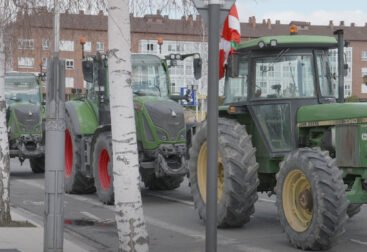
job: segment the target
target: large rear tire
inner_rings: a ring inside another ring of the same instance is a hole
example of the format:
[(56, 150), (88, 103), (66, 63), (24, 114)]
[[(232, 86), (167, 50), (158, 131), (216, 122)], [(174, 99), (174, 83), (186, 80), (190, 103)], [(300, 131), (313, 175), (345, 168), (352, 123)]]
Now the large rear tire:
[(66, 193), (85, 194), (90, 193), (94, 193), (95, 191), (93, 179), (85, 176), (80, 172), (81, 166), (81, 161), (82, 155), (80, 152), (80, 146), (81, 136), (75, 134), (73, 129), (71, 119), (67, 114), (66, 119), (65, 142), (65, 161), (64, 184), (64, 189)]
[(277, 184), (275, 189), (277, 196), (277, 205), (280, 222), (291, 244), (298, 248), (306, 250), (322, 250), (329, 249), (337, 238), (344, 230), (344, 225), (347, 218), (347, 212), (348, 202), (346, 197), (345, 188), (342, 177), (342, 173), (335, 164), (334, 160), (330, 158), (328, 154), (318, 149), (303, 148), (294, 151), (287, 155), (283, 162), (280, 165), (280, 169), (277, 175)]
[(166, 176), (157, 178), (154, 173), (155, 172), (143, 172), (145, 171), (141, 172), (142, 181), (144, 182), (145, 186), (151, 190), (173, 190), (179, 187), (182, 182), (184, 178), (184, 174), (183, 176)]
[(43, 155), (42, 157), (32, 158), (29, 159), (30, 165), (32, 172), (37, 174), (38, 173), (44, 173), (45, 171), (45, 158)]
[(93, 148), (93, 152), (92, 163), (94, 175), (94, 181), (97, 194), (100, 201), (106, 204), (113, 204), (114, 202), (113, 174), (113, 163), (112, 156), (113, 158), (112, 145), (112, 138), (110, 132), (103, 132), (98, 135)]
[[(254, 204), (258, 198), (257, 191), (257, 187), (259, 183), (257, 175), (258, 164), (256, 163), (255, 150), (252, 145), (251, 138), (247, 133), (245, 127), (233, 120), (220, 118), (218, 122), (218, 183), (217, 195), (218, 199), (217, 204), (217, 223), (218, 227), (239, 227), (250, 221), (250, 216), (255, 212)], [(189, 163), (191, 190), (196, 208), (202, 221), (206, 221), (206, 186), (207, 164), (207, 124), (205, 121), (197, 130), (192, 142), (192, 146), (190, 150), (190, 159)]]

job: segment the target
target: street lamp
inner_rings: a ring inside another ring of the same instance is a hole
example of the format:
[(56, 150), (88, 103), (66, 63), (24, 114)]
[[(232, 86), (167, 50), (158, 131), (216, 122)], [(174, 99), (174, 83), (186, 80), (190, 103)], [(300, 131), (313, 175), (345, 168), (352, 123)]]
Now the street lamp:
[(161, 48), (163, 44), (163, 40), (164, 42), (163, 37), (159, 36), (157, 39), (157, 43), (159, 46), (159, 52), (161, 55)]

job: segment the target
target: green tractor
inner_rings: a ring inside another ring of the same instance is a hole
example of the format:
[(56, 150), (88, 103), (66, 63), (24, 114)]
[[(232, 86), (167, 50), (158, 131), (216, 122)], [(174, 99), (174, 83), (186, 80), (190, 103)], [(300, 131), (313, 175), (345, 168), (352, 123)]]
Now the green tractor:
[[(343, 84), (336, 85), (337, 73), (332, 73), (328, 53), (330, 49), (343, 48), (344, 40), (325, 36), (287, 35), (281, 36), (263, 37), (241, 43), (229, 60), (225, 85), (225, 105), (219, 108), (218, 135), (218, 156), (217, 221), (218, 227), (239, 227), (250, 221), (250, 217), (255, 211), (254, 205), (258, 198), (258, 191), (276, 195), (276, 201), (280, 222), (291, 244), (298, 248), (306, 250), (321, 250), (330, 248), (336, 239), (344, 230), (345, 221), (359, 211), (362, 204), (367, 203), (367, 104), (357, 103), (337, 103), (336, 96), (343, 100), (343, 92), (339, 92), (339, 96), (335, 95)], [(201, 219), (206, 220), (205, 210), (207, 166), (207, 124), (203, 123), (197, 130), (192, 142), (189, 165), (191, 188), (195, 205)], [(343, 50), (339, 50), (339, 58), (343, 59)], [(339, 78), (343, 79), (345, 73), (339, 73)]]
[(45, 144), (44, 137), (44, 106), (41, 93), (41, 78), (29, 73), (7, 73), (5, 76), (5, 96), (7, 109), (6, 113), (8, 132), (10, 158), (19, 158), (20, 162), (23, 163), (25, 159), (29, 159), (31, 168), (34, 173), (40, 173), (44, 172), (45, 163), (44, 162), (44, 148)]
[[(183, 107), (169, 98), (182, 99), (186, 97), (170, 96), (170, 81), (168, 71), (168, 65), (157, 56), (144, 54), (133, 54), (132, 59), (132, 88), (134, 95), (134, 103), (140, 170), (141, 177), (146, 187), (152, 190), (171, 190), (179, 187), (184, 177), (188, 172), (186, 157), (187, 153), (186, 146), (186, 128)], [(87, 57), (82, 61), (84, 78), (87, 83), (87, 93), (85, 97), (66, 102), (65, 164), (65, 192), (70, 193), (88, 193), (96, 190), (99, 198), (103, 203), (113, 204), (114, 198), (112, 168), (112, 150), (108, 76), (108, 61), (106, 56), (97, 52), (97, 56)], [(196, 66), (201, 61), (195, 60)]]

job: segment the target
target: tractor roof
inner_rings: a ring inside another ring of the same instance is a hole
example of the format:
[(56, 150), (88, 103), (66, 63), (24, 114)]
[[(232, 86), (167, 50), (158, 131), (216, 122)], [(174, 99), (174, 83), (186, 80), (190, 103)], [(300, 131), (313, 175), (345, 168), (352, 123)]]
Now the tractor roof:
[(337, 40), (333, 37), (325, 36), (303, 35), (285, 35), (283, 36), (270, 36), (262, 37), (244, 42), (238, 45), (236, 49), (238, 50), (245, 51), (255, 49), (266, 49), (289, 48), (337, 48)]

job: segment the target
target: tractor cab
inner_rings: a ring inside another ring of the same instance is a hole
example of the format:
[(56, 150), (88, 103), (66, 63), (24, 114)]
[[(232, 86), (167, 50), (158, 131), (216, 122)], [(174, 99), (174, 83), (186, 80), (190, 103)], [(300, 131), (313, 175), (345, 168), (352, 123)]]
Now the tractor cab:
[(275, 36), (273, 37), (264, 37), (241, 44), (230, 60), (225, 86), (225, 98), (224, 103), (231, 106), (233, 110), (244, 108), (249, 111), (260, 134), (264, 139), (266, 148), (272, 157), (282, 156), (298, 146), (296, 134), (296, 113), (301, 106), (323, 103), (335, 103), (337, 90), (336, 73), (331, 73), (328, 53), (329, 49), (337, 48), (337, 41), (334, 37), (314, 36)]
[(168, 84), (169, 84), (169, 80), (167, 72), (158, 56), (145, 54), (133, 54), (132, 57), (132, 89), (134, 94), (140, 96), (155, 96), (168, 97), (169, 93), (169, 89)]

